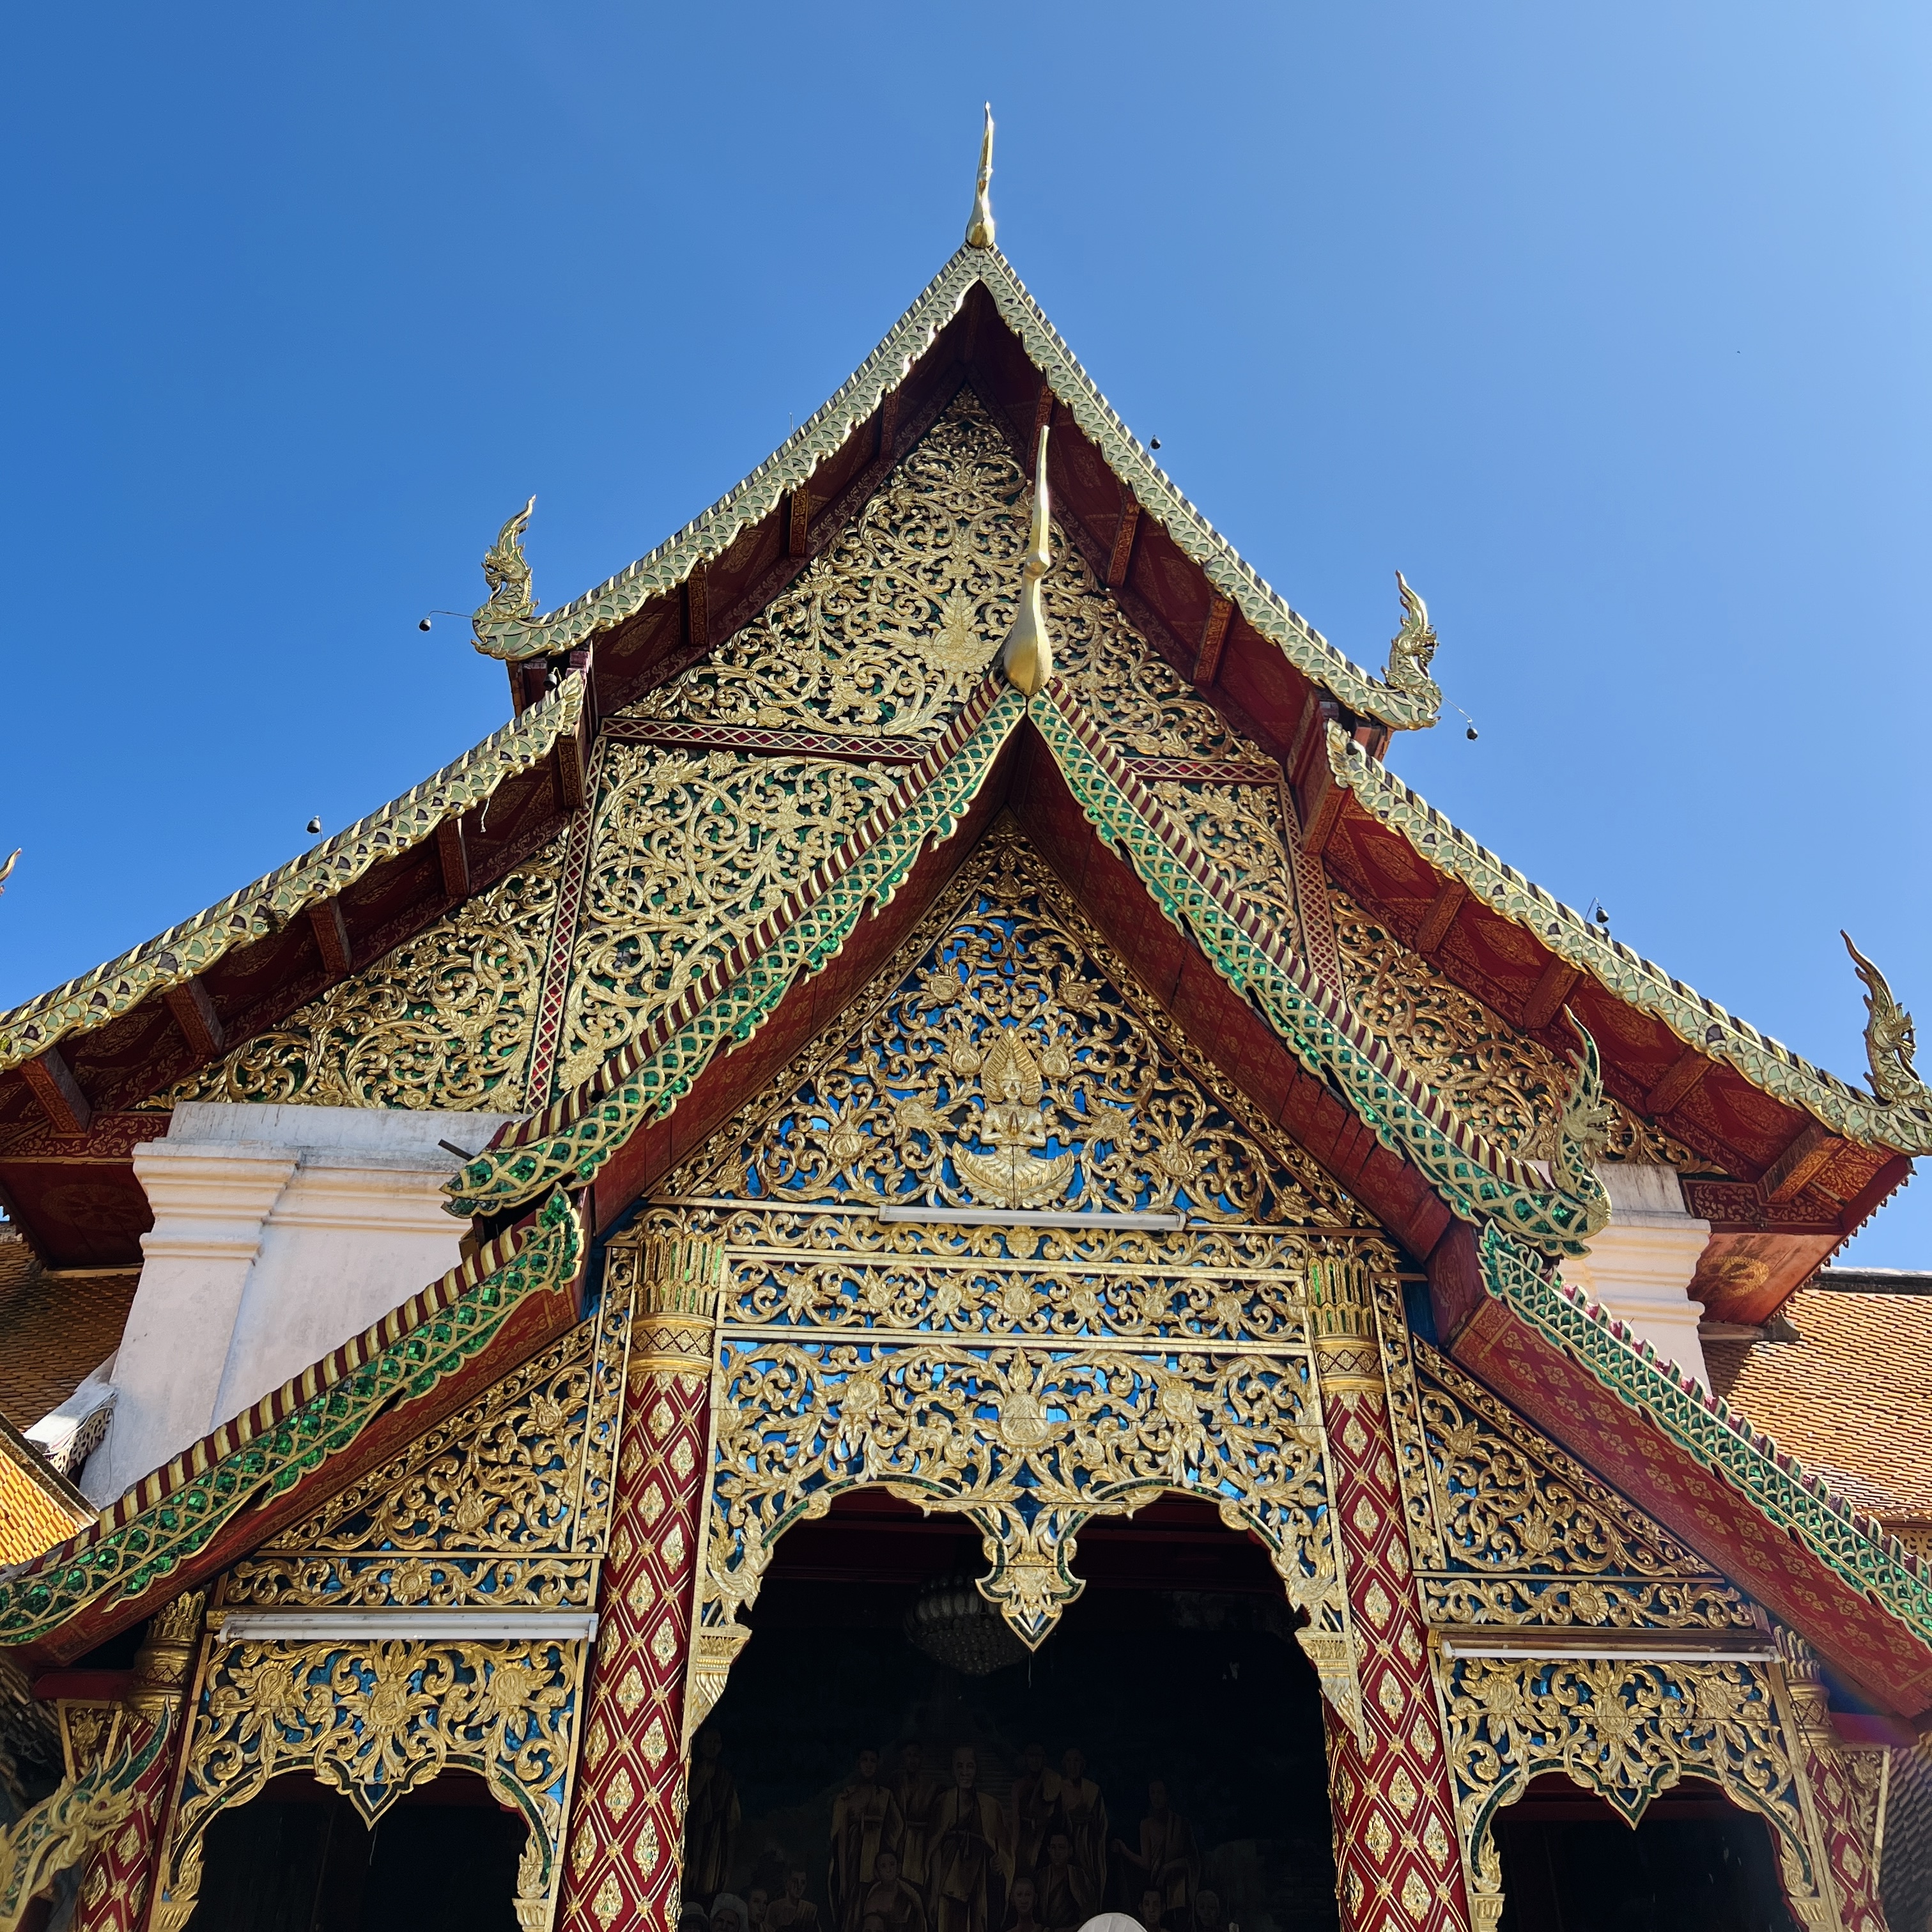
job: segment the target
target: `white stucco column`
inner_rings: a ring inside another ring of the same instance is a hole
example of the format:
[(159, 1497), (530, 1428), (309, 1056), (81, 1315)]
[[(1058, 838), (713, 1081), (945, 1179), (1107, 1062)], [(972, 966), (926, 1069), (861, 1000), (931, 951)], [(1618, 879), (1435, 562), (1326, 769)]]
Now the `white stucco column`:
[(134, 1164), (155, 1214), (154, 1227), (143, 1238), (144, 1264), (113, 1372), (115, 1406), (106, 1442), (89, 1460), (82, 1486), (91, 1500), (104, 1504), (208, 1431), (342, 1344), (458, 1263), (465, 1223), (443, 1211), (442, 1185), (460, 1163), (439, 1142), (476, 1150), (496, 1132), (505, 1115), (188, 1102), (176, 1108), (166, 1136), (138, 1146)]
[(1678, 1174), (1668, 1166), (1607, 1162), (1597, 1169), (1612, 1206), (1610, 1222), (1592, 1243), (1588, 1256), (1564, 1259), (1560, 1272), (1565, 1283), (1580, 1291), (1686, 1372), (1708, 1385), (1708, 1375), (1697, 1330), (1702, 1308), (1687, 1292), (1710, 1234), (1710, 1223), (1686, 1213)]

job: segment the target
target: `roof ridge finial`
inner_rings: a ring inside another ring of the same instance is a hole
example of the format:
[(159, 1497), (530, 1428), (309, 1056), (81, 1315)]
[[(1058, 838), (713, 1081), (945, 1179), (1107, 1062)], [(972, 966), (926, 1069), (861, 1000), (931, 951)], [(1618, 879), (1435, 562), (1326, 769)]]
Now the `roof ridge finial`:
[(1010, 682), (1029, 698), (1042, 689), (1053, 676), (1051, 636), (1042, 598), (1042, 580), (1052, 565), (1050, 512), (1047, 470), (1049, 425), (1043, 423), (1040, 429), (1032, 542), (1022, 562), (1023, 580), (1019, 609), (1003, 647), (1000, 661)]
[(995, 224), (989, 198), (994, 124), (989, 102), (986, 104), (984, 127), (974, 206), (964, 238), (967, 247), (991, 250), (995, 246)]

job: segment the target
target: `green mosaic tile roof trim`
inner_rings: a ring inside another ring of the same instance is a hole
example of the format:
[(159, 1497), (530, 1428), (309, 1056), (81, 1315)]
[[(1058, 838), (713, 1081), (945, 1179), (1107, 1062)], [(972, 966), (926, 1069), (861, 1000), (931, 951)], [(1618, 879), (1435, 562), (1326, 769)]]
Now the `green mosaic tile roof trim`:
[(622, 1056), (580, 1096), (561, 1103), (464, 1168), (448, 1184), (451, 1212), (463, 1215), (502, 1213), (555, 1186), (586, 1186), (643, 1123), (670, 1112), (721, 1049), (749, 1040), (802, 975), (816, 971), (837, 955), (868, 905), (882, 910), (896, 896), (926, 846), (950, 837), (968, 811), (1006, 740), (1026, 713), (1018, 692), (990, 686), (887, 802), (876, 809), (800, 890), (793, 916), (765, 933), (760, 949), (713, 994), (704, 982), (705, 1004), (658, 1043)]
[(66, 1036), (100, 1028), (155, 993), (202, 973), (230, 951), (274, 934), (309, 906), (334, 897), (381, 861), (395, 856), (433, 836), (440, 824), (488, 800), (506, 779), (542, 762), (560, 738), (576, 731), (584, 706), (583, 679), (574, 671), (551, 694), (448, 766), (372, 814), (214, 906), (109, 963), (0, 1016), (0, 1072), (30, 1059)]
[(514, 1311), (532, 1296), (566, 1286), (577, 1274), (584, 1248), (581, 1221), (561, 1191), (552, 1195), (512, 1254), (498, 1243), (447, 1276), (138, 1484), (88, 1530), (0, 1582), (0, 1645), (28, 1644), (50, 1635), (81, 1610), (104, 1599), (131, 1602), (195, 1556), (242, 1510), (284, 1492), (353, 1444), (364, 1428), (394, 1400), (420, 1398), (488, 1347)]
[(1888, 1106), (1809, 1062), (1610, 937), (1469, 837), (1331, 724), (1328, 740), (1330, 771), (1373, 818), (1402, 836), (1436, 871), (1460, 880), (1492, 909), (1528, 932), (1568, 964), (1594, 977), (1610, 994), (1664, 1023), (1682, 1041), (1736, 1070), (1761, 1090), (1806, 1111), (1835, 1133), (1858, 1142), (1915, 1155), (1932, 1153), (1932, 1109), (1909, 1103)]
[(544, 616), (479, 627), (478, 649), (512, 660), (564, 652), (634, 614), (650, 597), (677, 587), (700, 566), (723, 554), (746, 527), (770, 514), (785, 494), (802, 486), (901, 382), (980, 282), (1075, 422), (1141, 506), (1261, 634), (1277, 646), (1292, 664), (1356, 712), (1400, 729), (1432, 724), (1436, 710), (1360, 668), (1314, 629), (1238, 554), (1159, 466), (1113, 410), (998, 249), (961, 248), (846, 383), (770, 458), (682, 530), (601, 586)]
[(1169, 921), (1196, 941), (1233, 989), (1255, 1005), (1307, 1071), (1345, 1098), (1384, 1146), (1414, 1162), (1458, 1216), (1476, 1226), (1496, 1222), (1551, 1255), (1580, 1255), (1608, 1216), (1606, 1200), (1574, 1201), (1545, 1186), (1537, 1172), (1484, 1139), (1402, 1071), (1386, 1048), (1359, 1026), (1339, 998), (1305, 976), (1284, 942), (1253, 912), (1244, 913), (1204, 863), (1191, 868), (1180, 855), (1187, 840), (1067, 696), (1050, 689), (1033, 701), (1030, 716), (1051, 748), (1084, 813), (1106, 843), (1121, 850)]
[(1862, 1515), (1724, 1402), (1657, 1355), (1652, 1347), (1545, 1271), (1500, 1228), (1485, 1229), (1480, 1244), (1486, 1286), (1535, 1330), (1699, 1462), (1740, 1492), (1772, 1526), (1792, 1535), (1845, 1582), (1894, 1616), (1922, 1641), (1932, 1646), (1932, 1571), (1874, 1520)]

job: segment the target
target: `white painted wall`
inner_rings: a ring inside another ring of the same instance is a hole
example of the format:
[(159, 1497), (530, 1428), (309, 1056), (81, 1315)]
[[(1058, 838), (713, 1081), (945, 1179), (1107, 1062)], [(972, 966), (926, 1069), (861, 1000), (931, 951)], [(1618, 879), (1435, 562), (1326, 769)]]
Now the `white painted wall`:
[(1702, 1384), (1708, 1385), (1708, 1376), (1697, 1328), (1702, 1308), (1687, 1292), (1710, 1234), (1710, 1223), (1686, 1212), (1678, 1174), (1669, 1166), (1606, 1162), (1597, 1170), (1612, 1203), (1611, 1220), (1591, 1244), (1588, 1256), (1563, 1260), (1561, 1276)]
[(218, 1102), (177, 1106), (166, 1136), (136, 1148), (134, 1163), (156, 1218), (143, 1243), (145, 1261), (114, 1368), (115, 1408), (106, 1441), (89, 1460), (81, 1486), (91, 1500), (104, 1505), (172, 1456), (351, 1337), (457, 1264), (466, 1224), (443, 1211), (442, 1184), (460, 1164), (439, 1142), (478, 1149), (508, 1116)]

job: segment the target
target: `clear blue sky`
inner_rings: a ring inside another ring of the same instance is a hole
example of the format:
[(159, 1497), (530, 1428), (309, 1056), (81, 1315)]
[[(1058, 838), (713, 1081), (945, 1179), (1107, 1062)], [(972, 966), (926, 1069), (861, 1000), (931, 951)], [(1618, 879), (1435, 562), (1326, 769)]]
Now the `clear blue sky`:
[[(0, 1003), (84, 970), (292, 856), (311, 812), (334, 830), (446, 762), (506, 715), (505, 678), (430, 609), (479, 600), (478, 556), (508, 509), (538, 494), (529, 551), (546, 608), (636, 557), (738, 479), (848, 373), (957, 244), (968, 209), (981, 100), (1000, 116), (994, 199), (1003, 247), (1112, 401), (1256, 567), (1359, 662), (1378, 665), (1395, 621), (1394, 568), (1424, 590), (1443, 640), (1436, 673), (1481, 728), (1397, 740), (1395, 767), (1466, 828), (1575, 905), (1600, 896), (1623, 939), (1801, 1052), (1856, 1079), (1863, 1009), (1836, 932), (1846, 924), (1932, 1030), (1932, 909), (1928, 902), (1928, 206), (1932, 16), (1922, 4), (1178, 5), (392, 4), (23, 9), (13, 15), (1, 140), (10, 187), (4, 329), (5, 686), (0, 849), (26, 848), (0, 906)], [(1854, 1251), (1868, 1262), (1932, 1265), (1932, 1180), (1898, 1200)]]

